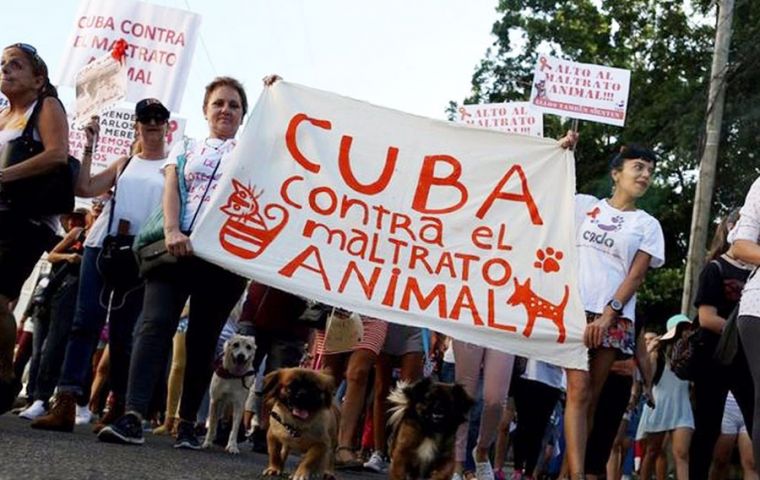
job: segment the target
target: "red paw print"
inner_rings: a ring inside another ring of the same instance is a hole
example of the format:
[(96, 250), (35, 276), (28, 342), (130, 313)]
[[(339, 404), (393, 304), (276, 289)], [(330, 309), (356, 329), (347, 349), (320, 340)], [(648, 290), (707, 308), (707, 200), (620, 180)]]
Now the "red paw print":
[(562, 251), (555, 250), (551, 247), (547, 247), (546, 249), (539, 249), (536, 253), (537, 261), (533, 263), (535, 268), (540, 269), (547, 273), (557, 272), (560, 271), (560, 266), (559, 262), (563, 257), (564, 255)]

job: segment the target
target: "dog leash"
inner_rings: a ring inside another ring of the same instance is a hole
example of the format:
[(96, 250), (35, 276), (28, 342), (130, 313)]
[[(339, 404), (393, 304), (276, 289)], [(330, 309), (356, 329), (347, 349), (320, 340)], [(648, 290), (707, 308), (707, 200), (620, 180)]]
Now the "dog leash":
[(298, 428), (285, 422), (279, 414), (273, 410), (270, 413), (270, 417), (272, 418), (282, 425), (288, 432), (291, 436), (297, 438), (301, 436), (301, 434)]

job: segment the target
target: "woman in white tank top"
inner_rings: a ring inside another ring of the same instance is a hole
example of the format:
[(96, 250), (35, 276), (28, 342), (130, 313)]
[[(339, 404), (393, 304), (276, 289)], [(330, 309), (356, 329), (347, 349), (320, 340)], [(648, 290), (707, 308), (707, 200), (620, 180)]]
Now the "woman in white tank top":
[(116, 402), (109, 412), (109, 418), (104, 417), (98, 425), (122, 414), (123, 410), (134, 325), (142, 310), (144, 283), (135, 272), (127, 272), (116, 282), (104, 277), (99, 259), (104, 239), (109, 235), (135, 235), (151, 213), (160, 205), (164, 179), (161, 168), (166, 160), (166, 138), (169, 112), (157, 99), (144, 99), (136, 104), (135, 132), (139, 148), (132, 156), (120, 158), (102, 171), (91, 176), (93, 149), (99, 130), (98, 118), (94, 117), (85, 130), (87, 140), (76, 190), (77, 195), (84, 197), (97, 197), (114, 188), (114, 195), (92, 227), (86, 241), (82, 262), (77, 307), (58, 386), (58, 395), (48, 415), (39, 418), (32, 423), (33, 428), (57, 430), (69, 430), (73, 429), (76, 407), (74, 399), (84, 393), (93, 350), (107, 316), (109, 320), (110, 382)]

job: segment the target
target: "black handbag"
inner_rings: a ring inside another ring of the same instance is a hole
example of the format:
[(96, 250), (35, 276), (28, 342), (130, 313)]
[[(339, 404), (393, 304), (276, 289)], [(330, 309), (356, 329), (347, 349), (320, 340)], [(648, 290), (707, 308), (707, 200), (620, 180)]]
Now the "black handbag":
[(170, 254), (167, 249), (164, 238), (163, 238), (140, 248), (137, 252), (139, 267), (139, 275), (145, 278), (149, 273), (156, 270), (159, 266), (174, 264), (178, 262), (179, 258)]
[[(69, 155), (66, 165), (58, 165), (52, 170), (45, 173), (2, 184), (0, 188), (0, 200), (12, 210), (31, 217), (69, 213), (74, 209), (74, 189), (80, 166), (79, 160)], [(45, 148), (41, 142), (34, 139), (33, 133), (37, 123), (44, 97), (40, 97), (35, 106), (21, 136), (8, 142), (0, 153), (0, 169), (19, 164), (43, 152)]]
[[(102, 246), (96, 261), (96, 266), (105, 283), (113, 288), (122, 289), (130, 288), (140, 283), (137, 259), (132, 247), (136, 236), (125, 234), (120, 232), (115, 235), (107, 234), (103, 241)], [(116, 192), (118, 188), (118, 179), (126, 169), (131, 160), (130, 156), (117, 176), (116, 185), (111, 199), (107, 232), (111, 232), (116, 203)]]

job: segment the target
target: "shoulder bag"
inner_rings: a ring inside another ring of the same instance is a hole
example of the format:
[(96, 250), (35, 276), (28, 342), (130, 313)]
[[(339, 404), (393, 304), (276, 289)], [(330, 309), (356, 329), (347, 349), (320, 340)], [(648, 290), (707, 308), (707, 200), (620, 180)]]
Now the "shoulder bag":
[(114, 188), (114, 193), (111, 198), (107, 231), (96, 261), (96, 267), (106, 284), (114, 288), (121, 289), (128, 288), (140, 283), (138, 275), (138, 267), (135, 255), (131, 247), (136, 236), (118, 232), (114, 235), (110, 234), (113, 223), (116, 205), (116, 195), (118, 188), (118, 181), (133, 157), (129, 157), (117, 177)]
[[(78, 160), (72, 156), (68, 156), (66, 164), (62, 165), (56, 165), (54, 169), (45, 173), (2, 184), (0, 188), (0, 197), (3, 203), (7, 204), (11, 210), (32, 217), (70, 213), (74, 208), (74, 193), (75, 183), (78, 176), (80, 164)], [(0, 169), (19, 164), (43, 152), (45, 148), (42, 142), (34, 139), (34, 132), (45, 97), (40, 97), (32, 112), (20, 137), (9, 141), (0, 153)]]
[[(150, 216), (138, 234), (133, 246), (137, 254), (140, 275), (145, 277), (160, 266), (177, 263), (178, 257), (174, 256), (169, 253), (165, 243), (164, 228), (164, 217), (163, 206), (159, 205)], [(187, 187), (185, 181), (184, 171), (186, 164), (186, 156), (189, 143), (186, 139), (183, 154), (177, 158), (177, 171), (180, 202), (179, 221), (183, 220), (187, 199)], [(189, 228), (191, 231), (194, 224), (216, 174), (221, 163), (220, 157), (211, 175), (198, 208), (194, 215)]]

